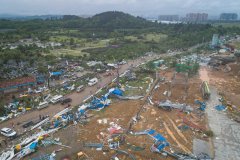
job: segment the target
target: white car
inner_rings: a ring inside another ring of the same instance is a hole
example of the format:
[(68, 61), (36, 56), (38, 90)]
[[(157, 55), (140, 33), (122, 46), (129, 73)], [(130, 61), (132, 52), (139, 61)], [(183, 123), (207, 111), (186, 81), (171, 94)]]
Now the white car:
[(8, 119), (8, 117), (6, 116), (2, 116), (4, 117), (0, 117), (0, 122), (2, 122)]
[(53, 97), (50, 101), (51, 103), (55, 104), (59, 102), (63, 99), (63, 96), (61, 95), (57, 95)]
[(126, 64), (128, 63), (124, 60), (120, 62), (117, 64), (122, 65)]
[(79, 93), (80, 92), (84, 90), (85, 89), (84, 85), (79, 85), (81, 86), (77, 87), (76, 91)]
[(48, 107), (49, 103), (48, 105), (48, 102), (45, 101), (40, 103), (39, 104), (37, 107), (37, 109), (42, 109)]
[(94, 78), (90, 80), (89, 79), (88, 86), (93, 86), (98, 83), (98, 79), (96, 78)]
[(1, 130), (1, 134), (4, 136), (8, 137), (12, 137), (16, 136), (17, 133), (13, 130), (9, 128), (2, 128)]
[(43, 92), (43, 89), (41, 88), (37, 89), (35, 89), (35, 93), (37, 94)]

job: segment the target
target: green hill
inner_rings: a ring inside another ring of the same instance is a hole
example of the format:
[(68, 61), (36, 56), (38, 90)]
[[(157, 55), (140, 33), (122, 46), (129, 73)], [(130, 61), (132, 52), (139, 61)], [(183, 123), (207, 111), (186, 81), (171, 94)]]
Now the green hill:
[(44, 19), (24, 20), (0, 20), (0, 29), (10, 28), (13, 29), (25, 29), (30, 30), (45, 29), (66, 28), (71, 28), (92, 29), (102, 29), (100, 28), (107, 29), (117, 29), (121, 28), (123, 29), (140, 28), (156, 26), (157, 24), (146, 20), (142, 18), (132, 16), (132, 15), (121, 12), (115, 11), (111, 11), (107, 12), (101, 13), (89, 18), (82, 18), (77, 16), (71, 15), (65, 15), (60, 19), (50, 19), (42, 20)]
[(103, 12), (105, 13), (98, 14), (90, 18), (89, 19), (89, 20), (93, 27), (108, 28), (140, 28), (148, 26), (152, 26), (155, 24), (144, 19), (139, 17), (135, 17), (129, 14), (124, 13), (122, 12), (114, 11), (110, 11), (108, 12)]

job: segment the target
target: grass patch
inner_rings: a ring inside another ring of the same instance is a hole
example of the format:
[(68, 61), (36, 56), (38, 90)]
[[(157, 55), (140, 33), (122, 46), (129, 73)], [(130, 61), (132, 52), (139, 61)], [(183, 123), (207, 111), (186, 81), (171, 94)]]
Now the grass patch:
[(137, 79), (133, 81), (127, 81), (127, 78), (125, 77), (124, 76), (121, 80), (120, 78), (120, 83), (122, 83), (125, 88), (124, 96), (133, 96), (140, 95), (144, 96), (146, 94), (146, 90), (148, 89), (150, 82), (151, 84), (151, 79), (153, 79), (153, 75), (148, 73), (136, 71), (136, 73)]
[(81, 48), (76, 48), (78, 49), (59, 49), (51, 50), (50, 54), (54, 55), (55, 56), (67, 55), (80, 56), (84, 56), (84, 55), (88, 56), (90, 54), (86, 52), (83, 52)]
[(240, 42), (238, 40), (237, 42), (233, 42), (232, 45), (236, 47), (236, 49), (238, 49), (239, 51), (240, 47)]
[(162, 34), (147, 34), (144, 36), (146, 41), (149, 41), (160, 42), (160, 40), (161, 40), (168, 37), (166, 36), (168, 35)]
[(151, 33), (147, 34), (142, 34), (138, 36), (125, 36), (124, 38), (127, 40), (138, 42), (153, 42), (157, 43), (161, 41), (160, 40), (167, 38), (167, 35), (158, 33)]

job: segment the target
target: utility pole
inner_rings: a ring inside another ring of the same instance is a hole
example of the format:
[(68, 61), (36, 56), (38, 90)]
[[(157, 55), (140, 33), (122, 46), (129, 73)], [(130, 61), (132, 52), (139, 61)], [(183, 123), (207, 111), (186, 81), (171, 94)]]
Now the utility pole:
[(119, 65), (117, 65), (117, 86), (120, 87), (119, 78)]
[(117, 72), (117, 79), (116, 77), (117, 86), (120, 87), (119, 78), (120, 74), (119, 76), (119, 64), (117, 63), (115, 58), (113, 57), (115, 56), (112, 56), (115, 64), (118, 66), (116, 66)]

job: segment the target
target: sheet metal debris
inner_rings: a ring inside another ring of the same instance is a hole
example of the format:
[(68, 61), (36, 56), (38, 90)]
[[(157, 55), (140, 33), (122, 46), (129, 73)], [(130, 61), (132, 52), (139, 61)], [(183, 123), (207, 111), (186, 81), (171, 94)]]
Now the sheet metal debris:
[(162, 101), (158, 103), (158, 107), (162, 108), (166, 110), (178, 109), (188, 112), (192, 112), (193, 110), (194, 109), (190, 106), (186, 104), (174, 103), (170, 102), (172, 101), (166, 100), (164, 101)]

